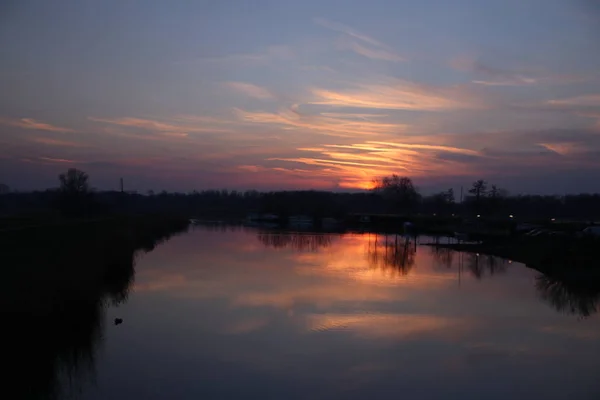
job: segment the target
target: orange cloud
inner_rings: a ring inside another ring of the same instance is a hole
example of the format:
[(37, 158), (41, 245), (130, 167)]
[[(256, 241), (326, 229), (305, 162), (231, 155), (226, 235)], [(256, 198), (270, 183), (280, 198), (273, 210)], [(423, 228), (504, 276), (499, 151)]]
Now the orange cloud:
[(52, 146), (69, 147), (76, 147), (74, 148), (83, 147), (88, 147), (85, 145), (80, 143), (63, 140), (59, 140), (50, 138), (40, 137), (35, 138), (31, 139), (32, 142), (39, 143)]
[(479, 155), (481, 154), (477, 151), (461, 148), (440, 145), (418, 144), (399, 143), (385, 142), (370, 141), (369, 144), (373, 144), (385, 146), (405, 148), (414, 149), (431, 150), (462, 154), (473, 155)]
[(351, 107), (396, 110), (437, 111), (465, 109), (477, 109), (484, 108), (484, 104), (478, 99), (461, 87), (449, 87), (443, 88), (429, 87), (402, 80), (393, 79), (384, 84), (358, 84), (355, 89), (342, 90), (312, 89), (314, 100), (309, 103), (342, 107)]
[(69, 128), (60, 127), (56, 126), (29, 118), (23, 118), (16, 120), (8, 119), (4, 118), (0, 118), (0, 123), (6, 125), (18, 127), (23, 129), (40, 130), (54, 132), (69, 133), (73, 133), (77, 131)]
[(319, 154), (314, 157), (273, 158), (268, 160), (298, 163), (321, 168), (316, 171), (311, 171), (312, 175), (318, 173), (330, 179), (335, 179), (340, 187), (370, 189), (374, 178), (404, 171), (411, 176), (416, 177), (430, 175), (447, 175), (449, 170), (456, 175), (468, 173), (468, 166), (457, 160), (438, 158), (439, 154), (446, 153), (479, 157), (484, 157), (479, 152), (469, 149), (450, 146), (409, 143), (369, 141), (348, 145), (327, 144), (316, 148), (303, 148), (297, 149), (305, 152)]
[(540, 147), (541, 146), (555, 153), (562, 155), (570, 155), (587, 151), (587, 149), (581, 145), (583, 144), (572, 142), (564, 142), (560, 143), (540, 143)]
[(267, 89), (253, 84), (241, 82), (226, 82), (225, 86), (237, 92), (247, 96), (259, 99), (272, 99), (276, 97)]
[(252, 123), (269, 124), (278, 125), (286, 129), (305, 129), (320, 134), (341, 137), (351, 137), (369, 135), (384, 135), (404, 132), (408, 127), (406, 124), (398, 123), (371, 121), (362, 116), (359, 120), (351, 119), (352, 115), (343, 117), (338, 114), (331, 114), (309, 115), (300, 113), (297, 109), (299, 107), (293, 107), (282, 110), (277, 113), (257, 112), (252, 112), (236, 109), (235, 111), (241, 120)]

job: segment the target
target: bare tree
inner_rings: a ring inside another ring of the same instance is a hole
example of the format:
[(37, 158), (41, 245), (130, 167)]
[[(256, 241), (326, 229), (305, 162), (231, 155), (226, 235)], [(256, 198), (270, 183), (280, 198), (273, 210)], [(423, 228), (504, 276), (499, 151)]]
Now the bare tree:
[(489, 193), (489, 197), (493, 198), (494, 199), (498, 197), (499, 197), (499, 190), (495, 184), (492, 184)]
[(89, 192), (89, 178), (88, 174), (83, 171), (74, 168), (70, 168), (67, 172), (59, 175), (60, 186), (60, 190), (65, 193), (74, 194), (83, 194)]
[(71, 167), (67, 172), (59, 175), (60, 187), (59, 191), (60, 193), (59, 202), (62, 213), (65, 217), (81, 217), (85, 216), (89, 213), (91, 204), (91, 198), (92, 194), (89, 185), (89, 176), (85, 172)]
[(390, 177), (385, 177), (374, 181), (374, 191), (382, 195), (386, 199), (392, 203), (394, 207), (402, 211), (411, 211), (417, 204), (420, 198), (419, 194), (411, 179), (408, 177), (401, 177), (395, 174)]
[(487, 189), (487, 182), (483, 180), (477, 180), (472, 184), (472, 188), (468, 190), (475, 198), (475, 206), (477, 210), (478, 211), (479, 211), (481, 202), (481, 198), (486, 195)]

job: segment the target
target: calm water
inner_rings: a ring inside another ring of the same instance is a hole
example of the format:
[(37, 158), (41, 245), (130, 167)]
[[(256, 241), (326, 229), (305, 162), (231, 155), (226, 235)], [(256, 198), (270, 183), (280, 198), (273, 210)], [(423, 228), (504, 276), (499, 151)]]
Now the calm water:
[[(104, 332), (97, 348), (93, 367), (79, 391), (82, 399), (445, 399), (458, 397), (472, 399), (596, 399), (600, 397), (600, 322), (595, 312), (595, 300), (568, 291), (557, 283), (517, 263), (481, 256), (443, 252), (436, 254), (431, 247), (418, 245), (375, 234), (327, 235), (269, 234), (250, 229), (220, 230), (198, 228), (172, 239), (137, 260), (135, 280), (127, 301), (106, 311)], [(125, 321), (116, 327), (112, 322), (116, 316)]]

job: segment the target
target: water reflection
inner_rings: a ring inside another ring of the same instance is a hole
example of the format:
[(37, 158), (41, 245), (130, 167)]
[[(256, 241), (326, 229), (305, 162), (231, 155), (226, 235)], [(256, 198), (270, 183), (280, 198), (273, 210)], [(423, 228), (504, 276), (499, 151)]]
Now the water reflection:
[[(416, 245), (413, 238), (368, 234), (330, 235), (248, 230), (198, 227), (147, 256), (136, 260), (135, 249), (153, 250), (162, 235), (124, 243), (121, 235), (101, 246), (74, 241), (59, 255), (48, 246), (35, 255), (14, 253), (14, 260), (26, 260), (31, 272), (42, 261), (56, 268), (62, 262), (80, 285), (66, 285), (50, 293), (46, 287), (51, 276), (42, 276), (39, 284), (13, 291), (16, 312), (10, 342), (22, 354), (7, 361), (28, 378), (27, 382), (8, 381), (39, 392), (57, 394), (56, 383), (70, 379), (76, 385), (94, 378), (98, 381), (84, 385), (83, 399), (232, 399), (243, 398), (330, 399), (397, 398), (399, 393), (411, 393), (416, 398), (445, 399), (450, 393), (469, 398), (580, 398), (579, 387), (591, 388), (599, 362), (591, 350), (600, 347), (598, 321), (590, 319), (582, 323), (549, 309), (536, 295), (545, 290), (557, 304), (583, 303), (588, 314), (595, 312), (596, 301), (581, 301), (581, 290), (565, 289), (563, 280), (532, 284), (536, 271), (500, 259), (443, 251)], [(117, 316), (125, 318), (122, 326), (104, 326), (106, 304), (123, 304)], [(56, 300), (56, 305), (36, 310), (67, 288), (73, 301)], [(46, 332), (35, 340), (25, 339), (30, 332)], [(457, 285), (460, 271), (464, 271), (463, 284)], [(135, 276), (135, 291), (129, 292)], [(23, 290), (28, 296), (15, 295)]]
[(288, 248), (301, 252), (307, 251), (314, 252), (330, 246), (335, 237), (329, 234), (323, 234), (296, 232), (260, 231), (258, 234), (259, 241), (266, 246), (279, 249)]
[(505, 273), (508, 265), (508, 260), (493, 256), (467, 253), (464, 258), (464, 264), (469, 272), (478, 280), (483, 278), (486, 274), (490, 276)]
[(408, 275), (414, 266), (417, 247), (415, 238), (398, 235), (388, 235), (370, 234), (367, 246), (367, 259), (370, 267), (376, 269), (387, 271), (401, 275)]
[(2, 246), (3, 258), (9, 268), (4, 269), (1, 296), (4, 320), (11, 325), (6, 331), (4, 345), (9, 347), (3, 354), (5, 364), (9, 371), (4, 392), (21, 394), (19, 398), (36, 399), (65, 398), (78, 393), (85, 381), (93, 381), (97, 350), (101, 346), (104, 335), (107, 305), (117, 306), (127, 301), (135, 273), (134, 266), (138, 252), (149, 252), (185, 226), (179, 223), (165, 226), (103, 226), (71, 232), (26, 232), (4, 240)]
[(455, 258), (455, 254), (461, 254), (450, 248), (433, 246), (429, 246), (430, 250), (435, 260), (437, 265), (445, 267), (446, 269), (450, 269), (454, 267)]
[(600, 301), (600, 284), (596, 278), (591, 280), (571, 277), (559, 277), (548, 274), (538, 274), (535, 279), (535, 286), (541, 298), (547, 302), (558, 311), (580, 316), (586, 318), (598, 312)]
[[(565, 267), (563, 273), (538, 273), (535, 277), (535, 289), (541, 299), (558, 311), (586, 318), (598, 312), (600, 305), (600, 280), (594, 276), (583, 277)], [(480, 280), (487, 276), (491, 277), (495, 275), (506, 273), (511, 261), (498, 257), (482, 254), (459, 252), (448, 248), (431, 246), (431, 253), (439, 266), (449, 269), (455, 268), (468, 271), (475, 279)]]

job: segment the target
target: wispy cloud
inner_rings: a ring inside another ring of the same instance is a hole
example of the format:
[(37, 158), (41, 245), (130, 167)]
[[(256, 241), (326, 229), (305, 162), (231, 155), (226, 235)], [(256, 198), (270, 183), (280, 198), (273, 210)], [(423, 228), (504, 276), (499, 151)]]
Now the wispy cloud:
[[(335, 22), (322, 18), (314, 18), (313, 21), (317, 24), (330, 30), (344, 34), (346, 37), (336, 42), (338, 48), (345, 50), (350, 50), (362, 56), (376, 60), (382, 60), (396, 62), (401, 62), (407, 60), (396, 52), (389, 46), (369, 36), (343, 24)], [(356, 42), (357, 40), (363, 43)]]
[(63, 127), (55, 126), (51, 124), (42, 122), (31, 118), (12, 119), (4, 118), (0, 118), (0, 123), (6, 125), (12, 126), (24, 129), (38, 130), (54, 132), (67, 133), (74, 133), (75, 130), (68, 128)]
[(30, 140), (32, 142), (53, 146), (78, 148), (85, 147), (89, 147), (82, 143), (75, 142), (50, 138), (42, 137), (37, 137)]
[(567, 84), (584, 81), (590, 78), (591, 74), (554, 74), (539, 69), (525, 68), (505, 68), (489, 65), (475, 59), (466, 57), (460, 57), (451, 61), (451, 66), (458, 70), (471, 73), (476, 77), (471, 82), (476, 84), (488, 86), (520, 86), (543, 85), (558, 85)]
[(311, 166), (316, 168), (325, 176), (336, 179), (340, 187), (357, 188), (370, 188), (373, 178), (403, 171), (414, 177), (420, 177), (435, 174), (444, 175), (453, 174), (458, 175), (466, 173), (465, 166), (459, 161), (448, 158), (439, 157), (443, 153), (458, 154), (476, 157), (484, 157), (479, 152), (469, 149), (449, 146), (394, 142), (367, 141), (348, 145), (326, 144), (319, 148), (300, 148), (299, 151), (316, 154), (314, 157), (272, 158), (269, 160), (274, 160)]
[(389, 122), (375, 121), (364, 118), (365, 114), (356, 120), (352, 114), (345, 116), (338, 114), (322, 114), (312, 115), (299, 112), (296, 106), (285, 109), (283, 109), (276, 113), (260, 112), (253, 112), (241, 110), (235, 110), (241, 120), (252, 123), (269, 124), (276, 125), (287, 130), (295, 130), (300, 129), (314, 133), (340, 137), (352, 137), (368, 135), (383, 135), (402, 132), (406, 130), (407, 124)]
[(77, 161), (69, 159), (56, 158), (44, 157), (39, 157), (39, 160), (42, 161), (53, 163), (77, 163)]
[(387, 110), (444, 111), (442, 110), (475, 109), (485, 108), (485, 104), (477, 97), (473, 93), (469, 93), (467, 89), (459, 86), (447, 87), (438, 87), (421, 85), (406, 81), (395, 79), (388, 79), (387, 83), (358, 84), (352, 89), (333, 90), (317, 88), (311, 91), (315, 99), (309, 103), (315, 104), (345, 107), (367, 108)]
[(267, 89), (253, 84), (241, 82), (226, 82), (224, 85), (228, 88), (233, 90), (246, 96), (255, 98), (260, 99), (273, 99), (276, 97)]
[(560, 142), (556, 143), (539, 143), (539, 145), (557, 154), (565, 156), (566, 155), (572, 155), (580, 153), (584, 153), (588, 150), (580, 143), (574, 142)]
[(337, 32), (342, 33), (377, 47), (385, 47), (387, 46), (373, 38), (369, 36), (359, 32), (346, 25), (323, 18), (317, 17), (312, 20), (317, 24), (326, 28)]
[(173, 118), (165, 121), (163, 120), (139, 118), (133, 117), (113, 118), (104, 118), (88, 117), (91, 121), (114, 125), (129, 128), (134, 128), (161, 134), (161, 135), (175, 139), (180, 138), (185, 138), (190, 134), (227, 132), (231, 131), (222, 125), (228, 122), (208, 117), (187, 117)]
[(401, 56), (392, 50), (388, 48), (376, 47), (369, 47), (352, 40), (340, 40), (336, 42), (338, 48), (342, 50), (350, 50), (360, 55), (373, 60), (381, 60), (395, 62), (401, 62), (406, 61), (405, 57)]
[(600, 94), (591, 94), (589, 95), (583, 95), (574, 97), (559, 99), (555, 99), (547, 101), (547, 104), (551, 105), (566, 106), (600, 107)]

